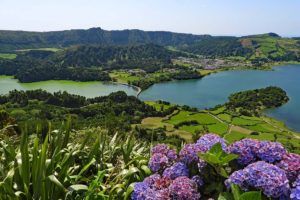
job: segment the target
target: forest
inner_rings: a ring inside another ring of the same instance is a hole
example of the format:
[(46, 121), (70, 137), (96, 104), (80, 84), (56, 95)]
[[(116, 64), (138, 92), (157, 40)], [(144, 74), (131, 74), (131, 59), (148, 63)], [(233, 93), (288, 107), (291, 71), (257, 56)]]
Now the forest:
[(0, 59), (0, 74), (5, 75), (13, 75), (22, 82), (32, 82), (46, 80), (59, 80), (63, 79), (67, 80), (84, 81), (110, 81), (111, 79), (107, 72), (116, 69), (133, 69), (138, 68), (149, 73), (157, 71), (163, 68), (173, 67), (171, 59), (181, 55), (183, 55), (183, 53), (174, 52), (157, 45), (147, 44), (149, 45), (125, 46), (120, 47), (118, 46), (82, 46), (69, 48), (63, 51), (51, 52), (44, 50), (33, 50), (20, 53), (15, 59)]
[(226, 103), (226, 107), (231, 110), (237, 111), (243, 114), (249, 113), (247, 114), (250, 115), (250, 116), (254, 114), (258, 115), (258, 113), (264, 109), (279, 107), (289, 101), (289, 98), (284, 90), (278, 87), (271, 86), (266, 88), (244, 91), (238, 92), (230, 95), (229, 97), (229, 101)]

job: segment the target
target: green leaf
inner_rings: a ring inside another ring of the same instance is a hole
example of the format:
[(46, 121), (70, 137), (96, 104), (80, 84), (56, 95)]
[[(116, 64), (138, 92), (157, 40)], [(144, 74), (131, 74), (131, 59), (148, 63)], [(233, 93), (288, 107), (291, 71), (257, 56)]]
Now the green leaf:
[(234, 154), (227, 154), (226, 156), (222, 157), (221, 162), (223, 163), (221, 164), (226, 164), (233, 160), (238, 158), (238, 155)]
[(144, 165), (142, 165), (141, 168), (145, 173), (147, 175), (151, 175), (151, 171), (148, 166)]
[(240, 196), (240, 200), (260, 200), (262, 199), (261, 194), (261, 192), (256, 191), (253, 191), (244, 193)]
[(128, 200), (130, 197), (130, 196), (134, 189), (134, 183), (133, 183), (129, 185), (126, 191), (125, 195), (124, 200)]
[(70, 191), (87, 191), (88, 189), (89, 188), (85, 185), (81, 184), (75, 184), (77, 185), (72, 185), (67, 189)]
[(232, 194), (228, 192), (223, 192), (225, 193), (220, 193), (218, 199), (219, 200), (233, 200), (233, 198)]
[(78, 181), (81, 176), (90, 166), (96, 162), (95, 158), (94, 157), (91, 161), (82, 168), (77, 177), (75, 180), (76, 181)]
[(216, 155), (208, 153), (202, 154), (201, 153), (197, 155), (203, 160), (210, 164), (215, 165), (220, 163), (220, 161), (218, 157)]
[(239, 200), (241, 195), (241, 191), (239, 187), (237, 185), (233, 184), (231, 184), (231, 188), (234, 199), (235, 200)]
[(222, 155), (223, 151), (222, 147), (220, 143), (216, 143), (218, 144), (213, 145), (209, 151), (209, 153), (213, 154), (219, 157), (220, 156)]
[(63, 185), (54, 175), (51, 175), (47, 177), (48, 180), (53, 183), (57, 186), (59, 186), (57, 187), (64, 191), (66, 191), (65, 187)]
[(228, 173), (226, 171), (223, 167), (221, 167), (219, 172), (221, 176), (222, 176), (226, 178), (228, 178)]

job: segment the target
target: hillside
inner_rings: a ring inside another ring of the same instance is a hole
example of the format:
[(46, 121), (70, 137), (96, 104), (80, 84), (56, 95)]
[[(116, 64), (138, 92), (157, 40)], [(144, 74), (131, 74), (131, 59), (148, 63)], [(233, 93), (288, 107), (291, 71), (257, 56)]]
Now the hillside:
[(90, 81), (94, 80), (107, 81), (111, 80), (107, 72), (116, 69), (137, 69), (149, 72), (154, 72), (163, 68), (174, 67), (171, 61), (172, 58), (185, 55), (184, 53), (176, 52), (167, 49), (161, 46), (150, 44), (146, 44), (142, 45), (118, 46), (98, 46), (92, 45), (76, 46), (55, 52), (47, 50), (34, 50), (18, 52), (16, 59), (0, 59), (0, 74), (9, 75), (13, 75), (22, 82), (30, 82), (55, 79), (55, 80), (59, 79), (81, 81)]
[(141, 44), (152, 43), (167, 46), (190, 44), (207, 37), (212, 37), (207, 35), (200, 35), (184, 34), (161, 31), (149, 31), (133, 30), (111, 31), (107, 31), (100, 28), (92, 28), (87, 30), (70, 30), (64, 31), (42, 32), (11, 31), (0, 31), (0, 51), (11, 51), (19, 49), (41, 48), (46, 47), (58, 47), (56, 48), (67, 47), (73, 45), (125, 45)]
[(272, 33), (239, 37), (230, 37), (203, 35), (199, 35), (176, 33), (164, 31), (121, 30), (119, 31), (107, 31), (100, 28), (93, 28), (85, 30), (72, 30), (48, 32), (3, 31), (0, 31), (0, 52), (11, 52), (16, 50), (25, 49), (48, 48), (64, 48), (76, 45), (93, 45), (110, 46), (146, 44), (150, 43), (163, 46), (170, 46), (175, 49), (208, 57), (219, 57), (240, 56), (255, 63), (277, 61), (299, 61), (300, 43), (298, 38), (283, 38), (276, 34)]

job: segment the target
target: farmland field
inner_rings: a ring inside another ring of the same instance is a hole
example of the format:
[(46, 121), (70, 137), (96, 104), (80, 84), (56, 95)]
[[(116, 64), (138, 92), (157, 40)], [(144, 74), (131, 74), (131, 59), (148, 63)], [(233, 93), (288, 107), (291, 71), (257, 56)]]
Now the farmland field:
[(8, 53), (10, 54), (6, 53), (0, 53), (0, 59), (14, 59), (18, 56), (15, 54)]

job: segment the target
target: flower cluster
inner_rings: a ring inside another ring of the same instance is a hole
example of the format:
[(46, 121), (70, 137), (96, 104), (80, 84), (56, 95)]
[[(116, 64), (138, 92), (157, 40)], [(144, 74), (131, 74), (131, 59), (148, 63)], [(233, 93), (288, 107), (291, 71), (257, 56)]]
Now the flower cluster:
[(174, 199), (183, 200), (192, 200), (201, 198), (199, 190), (206, 183), (212, 181), (219, 181), (218, 177), (210, 176), (210, 171), (212, 168), (208, 167), (204, 169), (208, 164), (199, 158), (199, 153), (204, 153), (210, 150), (215, 144), (220, 143), (225, 152), (239, 155), (237, 160), (240, 165), (231, 165), (227, 168), (233, 172), (225, 182), (225, 185), (229, 188), (231, 184), (237, 184), (243, 191), (254, 190), (261, 190), (266, 197), (274, 198), (300, 200), (300, 155), (292, 153), (288, 153), (280, 143), (250, 139), (244, 139), (227, 146), (226, 141), (217, 135), (213, 134), (206, 134), (193, 144), (186, 144), (177, 155), (176, 151), (171, 149), (167, 145), (161, 144), (153, 147), (151, 151), (152, 155), (149, 162), (149, 167), (154, 174), (144, 179), (144, 181), (135, 184), (134, 190), (132, 196), (132, 200), (169, 200)]
[(296, 179), (298, 174), (300, 174), (300, 155), (291, 153), (287, 153), (289, 154), (284, 155), (281, 161), (278, 163), (276, 165), (285, 171), (289, 180), (292, 182)]
[(273, 163), (277, 161), (280, 161), (282, 158), (287, 152), (284, 147), (280, 143), (276, 142), (265, 141), (261, 141), (260, 143), (260, 147), (257, 153), (257, 157), (261, 160), (271, 163)]
[(196, 144), (200, 151), (204, 153), (211, 149), (211, 147), (218, 143), (220, 143), (224, 151), (225, 151), (227, 146), (225, 140), (219, 136), (215, 134), (210, 133), (201, 137), (196, 143)]
[(199, 192), (198, 194), (197, 183), (187, 177), (181, 176), (183, 177), (180, 177), (176, 178), (170, 186), (170, 191), (172, 199), (185, 200), (196, 200), (200, 199), (201, 196)]
[(218, 143), (221, 143), (223, 149), (226, 150), (227, 146), (225, 140), (219, 136), (215, 134), (210, 133), (203, 136), (199, 138), (197, 142), (193, 144), (186, 144), (182, 149), (179, 154), (179, 160), (187, 165), (197, 164), (199, 171), (200, 171), (207, 165), (204, 161), (199, 158), (198, 153), (204, 153), (211, 149), (211, 147)]
[(168, 168), (165, 169), (163, 173), (163, 176), (168, 178), (172, 180), (176, 179), (178, 177), (183, 176), (187, 176), (189, 175), (189, 171), (186, 165), (180, 162), (179, 162), (177, 163), (176, 163), (172, 166)]
[(158, 173), (146, 178), (143, 182), (139, 182), (135, 184), (134, 189), (132, 196), (131, 195), (132, 200), (168, 200), (172, 199), (185, 200), (195, 200), (199, 199), (201, 195), (198, 191), (198, 182), (195, 181), (201, 181), (200, 177), (196, 179), (191, 179), (186, 176), (181, 176), (174, 178), (174, 180), (170, 179), (169, 177), (161, 176)]
[(175, 150), (171, 149), (165, 144), (159, 144), (157, 145), (151, 149), (151, 153), (152, 155), (158, 153), (164, 154), (165, 155), (171, 160), (175, 160), (177, 159), (177, 155)]
[(238, 162), (242, 165), (247, 165), (254, 162), (258, 160), (267, 161), (265, 162), (273, 163), (277, 161), (279, 161), (288, 153), (285, 149), (281, 144), (276, 142), (262, 141), (257, 140), (253, 139), (244, 139), (231, 144), (227, 149), (227, 151), (231, 153), (237, 154), (239, 155)]
[(293, 189), (291, 191), (290, 198), (293, 200), (300, 200), (300, 174), (299, 174), (296, 180), (293, 184)]
[(187, 200), (195, 200), (200, 198), (201, 194), (197, 191), (204, 183), (203, 179), (198, 175), (195, 174), (191, 175), (190, 172), (189, 167), (194, 167), (202, 170), (206, 163), (198, 157), (198, 153), (208, 151), (214, 144), (220, 142), (225, 149), (226, 147), (225, 141), (221, 138), (213, 134), (209, 134), (199, 139), (197, 143), (193, 144), (187, 144), (180, 152), (178, 157), (175, 151), (168, 148), (168, 145), (160, 144), (151, 149), (151, 153), (152, 155), (149, 162), (149, 167), (154, 174), (144, 179), (144, 181), (135, 184), (134, 191), (132, 195), (132, 200), (141, 200), (148, 199), (154, 200), (159, 199), (166, 200), (170, 199)]
[(264, 161), (259, 161), (249, 165), (245, 168), (243, 170), (239, 170), (231, 174), (231, 176), (226, 181), (225, 183), (228, 187), (232, 183), (240, 186), (242, 189), (247, 190), (250, 188), (254, 188), (262, 190), (265, 195), (269, 197), (276, 198), (282, 197), (287, 195), (289, 191), (289, 182), (284, 171), (278, 167), (272, 164), (270, 164)]
[(169, 149), (167, 145), (163, 144), (160, 144), (156, 146), (151, 149), (152, 156), (149, 162), (149, 168), (150, 168), (152, 172), (158, 172), (163, 170), (167, 167), (171, 166), (177, 159), (177, 155), (175, 150)]

